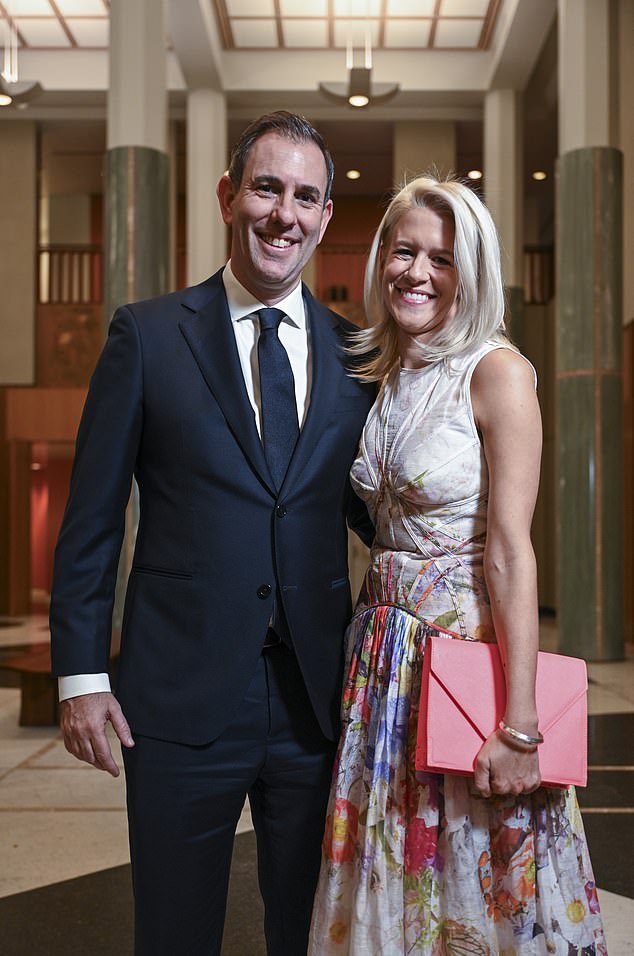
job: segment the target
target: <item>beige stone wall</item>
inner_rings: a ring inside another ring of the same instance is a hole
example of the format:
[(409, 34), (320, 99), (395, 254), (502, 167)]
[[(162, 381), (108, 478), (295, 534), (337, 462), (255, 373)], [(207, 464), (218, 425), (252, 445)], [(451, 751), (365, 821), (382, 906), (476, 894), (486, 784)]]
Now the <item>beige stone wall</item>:
[(430, 121), (420, 122), (396, 122), (394, 129), (394, 146), (393, 165), (395, 185), (401, 185), (404, 179), (409, 179), (435, 168), (442, 176), (456, 171), (456, 141), (455, 126), (452, 122)]
[(25, 385), (32, 384), (34, 379), (35, 337), (36, 253), (36, 125), (29, 121), (3, 121), (0, 125), (0, 291), (0, 385), (14, 384)]

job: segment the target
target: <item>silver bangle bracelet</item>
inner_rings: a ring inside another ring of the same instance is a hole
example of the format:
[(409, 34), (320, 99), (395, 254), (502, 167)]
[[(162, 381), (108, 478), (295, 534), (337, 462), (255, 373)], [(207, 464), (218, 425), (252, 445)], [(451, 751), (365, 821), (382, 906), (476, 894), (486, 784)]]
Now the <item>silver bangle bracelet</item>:
[(508, 725), (502, 720), (500, 720), (498, 726), (499, 730), (512, 740), (528, 745), (536, 746), (542, 743), (544, 739), (542, 734), (538, 730), (538, 736), (531, 736), (519, 731)]

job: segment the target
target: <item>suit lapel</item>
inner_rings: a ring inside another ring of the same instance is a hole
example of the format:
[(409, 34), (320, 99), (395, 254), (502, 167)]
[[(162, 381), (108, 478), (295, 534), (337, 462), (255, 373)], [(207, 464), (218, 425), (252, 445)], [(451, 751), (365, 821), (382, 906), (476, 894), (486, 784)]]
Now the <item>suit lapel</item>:
[(218, 272), (207, 281), (184, 292), (182, 303), (185, 313), (179, 325), (207, 385), (217, 401), (232, 432), (250, 463), (274, 495), (274, 485), (266, 461), (255, 421), (255, 415), (247, 394), (224, 289)]
[(330, 419), (335, 409), (340, 388), (340, 383), (345, 373), (344, 363), (340, 356), (341, 342), (335, 330), (336, 324), (330, 312), (314, 300), (305, 286), (304, 297), (311, 338), (312, 382), (309, 409), (284, 481), (281, 492), (292, 485), (309, 461), (323, 433), (325, 425)]
[[(249, 461), (274, 496), (275, 487), (266, 462), (253, 411), (247, 393), (223, 286), (219, 272), (203, 283), (184, 291), (182, 302), (184, 314), (179, 325), (204, 379), (219, 405), (231, 430)], [(316, 302), (304, 286), (304, 297), (311, 338), (312, 380), (309, 410), (280, 492), (291, 486), (308, 463), (335, 409), (341, 381), (345, 373), (345, 365), (340, 355), (341, 344), (331, 312)]]

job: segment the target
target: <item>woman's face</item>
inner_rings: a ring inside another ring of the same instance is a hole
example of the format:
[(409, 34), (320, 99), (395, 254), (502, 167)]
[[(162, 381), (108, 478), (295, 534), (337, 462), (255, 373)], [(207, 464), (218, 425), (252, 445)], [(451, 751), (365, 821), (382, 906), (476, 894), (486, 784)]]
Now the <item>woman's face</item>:
[(416, 342), (424, 342), (455, 313), (458, 281), (454, 260), (454, 226), (450, 215), (442, 215), (429, 208), (416, 207), (407, 211), (396, 224), (383, 255), (382, 289), (385, 305), (398, 327), (401, 362), (404, 367), (414, 367), (423, 364), (419, 353), (417, 358)]

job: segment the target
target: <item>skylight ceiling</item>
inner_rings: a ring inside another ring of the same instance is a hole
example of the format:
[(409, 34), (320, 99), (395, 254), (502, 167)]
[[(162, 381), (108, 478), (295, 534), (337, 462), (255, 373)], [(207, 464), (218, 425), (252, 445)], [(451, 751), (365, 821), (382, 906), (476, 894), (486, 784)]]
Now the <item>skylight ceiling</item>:
[(355, 48), (363, 47), (368, 36), (374, 50), (484, 50), (488, 48), (499, 6), (499, 0), (312, 0), (308, 3), (304, 0), (212, 0), (225, 50), (256, 50), (289, 49), (324, 50), (345, 49), (350, 41)]
[[(357, 48), (365, 46), (367, 36), (374, 50), (416, 50), (463, 51), (486, 50), (489, 46), (501, 0), (309, 0), (207, 0), (214, 10), (223, 47), (228, 51), (253, 50), (322, 50), (345, 49), (349, 41)], [(4, 40), (8, 16), (12, 16), (17, 26), (20, 47), (24, 49), (104, 49), (108, 47), (109, 24), (109, 0), (0, 0), (0, 43)]]

